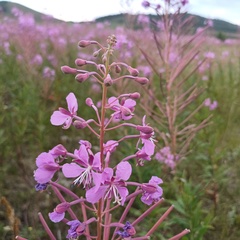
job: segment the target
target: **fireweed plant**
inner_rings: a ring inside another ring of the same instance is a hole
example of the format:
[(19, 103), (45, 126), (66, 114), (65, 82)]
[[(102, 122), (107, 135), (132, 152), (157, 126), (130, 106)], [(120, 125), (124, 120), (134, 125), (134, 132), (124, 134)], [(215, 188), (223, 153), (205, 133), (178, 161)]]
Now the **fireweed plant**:
[[(34, 177), (37, 183), (36, 190), (43, 191), (50, 187), (61, 202), (49, 213), (50, 220), (55, 223), (62, 222), (68, 226), (67, 239), (76, 240), (81, 236), (88, 240), (128, 239), (142, 240), (149, 239), (161, 223), (169, 214), (173, 210), (172, 205), (143, 236), (138, 236), (137, 230), (140, 223), (165, 200), (162, 197), (163, 191), (160, 186), (162, 179), (156, 176), (152, 176), (149, 182), (141, 183), (129, 181), (132, 173), (132, 165), (135, 159), (137, 166), (143, 166), (145, 161), (150, 161), (155, 149), (154, 130), (146, 122), (146, 116), (143, 116), (141, 124), (137, 125), (127, 122), (133, 118), (136, 101), (140, 96), (139, 92), (127, 93), (117, 96), (107, 97), (108, 88), (116, 82), (125, 79), (139, 83), (143, 85), (149, 83), (147, 78), (138, 76), (138, 70), (122, 62), (111, 62), (111, 58), (117, 38), (113, 35), (107, 39), (107, 48), (96, 41), (81, 40), (78, 47), (84, 48), (94, 45), (99, 49), (93, 53), (95, 57), (101, 55), (101, 63), (76, 58), (75, 64), (79, 67), (92, 64), (97, 70), (91, 72), (84, 70), (64, 66), (60, 69), (66, 74), (74, 74), (77, 81), (81, 83), (92, 77), (100, 84), (102, 90), (101, 107), (97, 107), (91, 98), (87, 98), (85, 104), (96, 112), (96, 119), (87, 119), (77, 115), (78, 103), (74, 93), (69, 93), (66, 98), (67, 104), (67, 109), (61, 107), (53, 113), (50, 120), (53, 126), (62, 126), (64, 130), (74, 126), (77, 130), (88, 128), (99, 141), (99, 151), (95, 152), (90, 141), (79, 139), (79, 148), (70, 153), (62, 144), (53, 147), (50, 151), (41, 153), (36, 159), (37, 168), (34, 172)], [(132, 139), (136, 139), (136, 151), (120, 160), (115, 166), (112, 160), (112, 154), (117, 151), (122, 142)], [(129, 212), (137, 196), (140, 196), (142, 202), (150, 207), (143, 214), (133, 221), (129, 222)], [(137, 134), (123, 136), (119, 139), (106, 140), (108, 133), (120, 128), (133, 128)], [(39, 213), (40, 220), (46, 232), (51, 240), (57, 240), (41, 213)], [(72, 180), (68, 188), (59, 183), (62, 177)], [(71, 186), (75, 186), (84, 190), (85, 196), (78, 196)], [(190, 230), (186, 229), (170, 239), (176, 240), (187, 234)], [(113, 212), (118, 208), (122, 208), (122, 213), (118, 221), (115, 221), (116, 217)], [(114, 79), (113, 75), (121, 73), (121, 68), (126, 68), (128, 75), (119, 76)], [(129, 186), (136, 190), (131, 193), (127, 190)], [(15, 238), (19, 240), (26, 239), (19, 236)], [(80, 210), (73, 210), (78, 206)]]
[(164, 0), (159, 4), (152, 3), (149, 1), (143, 1), (142, 6), (146, 8), (153, 8), (157, 16), (151, 22), (152, 27), (149, 34), (152, 34), (152, 43), (151, 47), (147, 46), (143, 48), (144, 45), (138, 40), (136, 40), (143, 55), (155, 74), (152, 81), (145, 89), (146, 93), (142, 102), (142, 107), (154, 124), (161, 127), (154, 129), (160, 137), (158, 142), (161, 146), (154, 157), (159, 161), (163, 163), (173, 170), (176, 166), (184, 157), (190, 153), (190, 144), (199, 131), (210, 124), (211, 113), (205, 118), (201, 118), (201, 122), (196, 122), (196, 116), (202, 108), (209, 107), (210, 112), (218, 106), (216, 101), (212, 102), (201, 100), (201, 104), (197, 105), (197, 101), (205, 90), (203, 78), (204, 73), (211, 65), (212, 58), (209, 54), (205, 54), (202, 59), (200, 54), (201, 46), (205, 39), (203, 34), (213, 23), (208, 20), (202, 28), (197, 29), (196, 33), (192, 34), (192, 17), (187, 17), (183, 10), (188, 1), (186, 0)]

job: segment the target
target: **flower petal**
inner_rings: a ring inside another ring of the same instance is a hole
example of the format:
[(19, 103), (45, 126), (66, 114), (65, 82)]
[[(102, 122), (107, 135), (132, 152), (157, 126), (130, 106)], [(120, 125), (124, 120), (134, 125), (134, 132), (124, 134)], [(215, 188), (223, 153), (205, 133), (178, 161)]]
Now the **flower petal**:
[(58, 213), (54, 211), (50, 213), (49, 212), (49, 217), (51, 221), (55, 223), (59, 222), (64, 218), (65, 214), (65, 212), (61, 213)]
[(85, 169), (80, 167), (78, 164), (74, 163), (67, 163), (63, 165), (62, 168), (63, 175), (67, 178), (72, 178), (80, 176), (81, 174)]
[(52, 165), (57, 167), (58, 165), (59, 164), (55, 163), (55, 161), (53, 157), (50, 153), (49, 153), (44, 152), (40, 154), (36, 159), (36, 163), (37, 167), (42, 168), (46, 165)]
[(122, 180), (128, 180), (131, 175), (132, 171), (132, 169), (131, 164), (130, 164), (127, 162), (122, 162), (117, 165), (116, 175), (116, 179), (117, 181), (121, 179)]
[(64, 114), (59, 111), (54, 111), (52, 115), (51, 114), (51, 118), (50, 121), (52, 125), (59, 126), (64, 124), (69, 117), (69, 116)]
[(99, 201), (104, 195), (108, 187), (109, 186), (100, 186), (97, 190), (97, 186), (94, 187), (90, 189), (86, 192), (86, 200), (91, 203), (93, 204)]
[(74, 94), (74, 93), (71, 92), (71, 94), (70, 92), (66, 98), (67, 103), (69, 111), (70, 111), (70, 113), (75, 115), (78, 109), (78, 105), (77, 100)]
[(43, 184), (49, 182), (52, 178), (54, 174), (57, 171), (48, 171), (44, 169), (38, 168), (38, 169), (34, 171), (34, 178), (38, 183)]

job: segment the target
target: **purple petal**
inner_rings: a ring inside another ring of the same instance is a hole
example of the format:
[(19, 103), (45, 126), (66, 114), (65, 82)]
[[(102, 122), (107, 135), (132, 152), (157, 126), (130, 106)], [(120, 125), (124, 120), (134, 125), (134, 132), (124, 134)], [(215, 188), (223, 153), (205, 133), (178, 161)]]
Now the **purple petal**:
[(89, 155), (87, 149), (85, 145), (81, 145), (79, 150), (78, 155), (81, 161), (82, 160), (87, 166), (88, 164)]
[(156, 176), (152, 176), (150, 180), (149, 179), (149, 183), (156, 184), (158, 185), (159, 184), (163, 183), (162, 179)]
[(95, 154), (94, 157), (92, 167), (97, 170), (100, 170), (101, 169), (101, 165), (100, 152), (99, 152)]
[(124, 205), (124, 203), (126, 199), (126, 197), (127, 197), (129, 193), (127, 188), (125, 187), (117, 187), (117, 188), (122, 199), (121, 204), (122, 205)]
[(105, 168), (102, 174), (102, 183), (104, 183), (106, 181), (110, 182), (113, 176), (113, 169), (111, 168)]
[(146, 116), (145, 114), (142, 120), (142, 125), (145, 126), (146, 125), (145, 120), (146, 120)]
[(34, 178), (38, 183), (43, 184), (49, 182), (52, 178), (54, 174), (57, 171), (48, 171), (44, 169), (38, 168), (38, 169), (34, 171)]
[(141, 201), (146, 204), (149, 205), (151, 205), (153, 201), (154, 200), (150, 197), (148, 196), (150, 195), (145, 196), (147, 195), (143, 195), (141, 198)]
[(59, 111), (54, 111), (52, 115), (51, 114), (51, 118), (50, 121), (52, 125), (59, 126), (64, 124), (69, 117), (69, 116), (64, 114)]
[(66, 98), (67, 103), (69, 111), (72, 112), (70, 113), (75, 115), (78, 109), (78, 105), (77, 100), (74, 94), (71, 92), (71, 94), (70, 92)]
[(142, 139), (142, 141), (144, 145), (143, 150), (144, 148), (145, 153), (150, 156), (154, 154), (155, 144), (150, 140), (146, 139)]
[(93, 204), (99, 201), (104, 195), (108, 187), (109, 186), (101, 186), (97, 189), (96, 185), (95, 187), (94, 187), (90, 189), (86, 192), (86, 200), (91, 203)]
[(70, 163), (70, 164), (67, 163), (63, 165), (62, 168), (63, 175), (67, 178), (72, 178), (80, 176), (81, 174), (85, 169), (80, 167), (78, 164), (74, 163)]
[(99, 188), (101, 183), (102, 175), (101, 173), (96, 173), (93, 171), (91, 171), (94, 184), (95, 184), (96, 189), (98, 189)]
[(54, 211), (50, 213), (49, 212), (49, 217), (51, 221), (55, 223), (59, 222), (64, 218), (65, 214), (65, 212), (61, 213), (57, 213)]
[(108, 104), (111, 106), (117, 105), (121, 105), (119, 103), (119, 100), (115, 97), (110, 97), (108, 100)]
[(121, 179), (122, 180), (126, 180), (124, 181), (128, 180), (131, 175), (132, 171), (132, 169), (131, 165), (127, 162), (122, 162), (117, 165), (116, 175), (116, 179), (117, 181)]
[(124, 106), (130, 108), (134, 107), (136, 105), (136, 101), (135, 101), (131, 99), (127, 99), (124, 103), (123, 107)]
[(36, 163), (37, 167), (42, 168), (46, 165), (52, 165), (57, 167), (58, 165), (59, 164), (55, 163), (55, 161), (53, 157), (50, 153), (49, 153), (44, 152), (40, 154), (36, 159)]

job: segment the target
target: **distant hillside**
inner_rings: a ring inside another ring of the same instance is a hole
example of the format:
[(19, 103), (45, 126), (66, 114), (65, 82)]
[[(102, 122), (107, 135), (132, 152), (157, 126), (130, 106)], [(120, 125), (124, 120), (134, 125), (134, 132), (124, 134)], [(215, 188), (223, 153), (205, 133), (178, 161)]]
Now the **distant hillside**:
[[(213, 30), (217, 31), (216, 32), (228, 33), (232, 33), (234, 34), (239, 32), (240, 26), (221, 20), (217, 19), (212, 19), (213, 21)], [(106, 21), (111, 22), (112, 25), (122, 25), (127, 24), (128, 18), (129, 20), (130, 15), (126, 14), (119, 14), (117, 15), (113, 15), (102, 17), (96, 19), (96, 22), (102, 22)], [(191, 16), (193, 16), (193, 26), (196, 30), (198, 27), (202, 27), (205, 26), (206, 18), (197, 15), (187, 14), (186, 14), (185, 18)], [(148, 15), (152, 20), (156, 20), (156, 15)]]
[[(19, 10), (26, 14), (32, 14), (37, 22), (41, 22), (44, 17), (46, 20), (46, 15), (16, 3), (5, 1), (0, 1), (0, 18), (1, 16), (6, 17), (4, 16), (12, 17), (13, 15), (10, 11), (14, 8), (20, 9)], [(213, 19), (213, 23), (214, 25), (213, 29), (215, 32), (215, 34), (220, 33), (224, 34), (228, 36), (234, 36), (234, 34), (238, 33), (240, 27), (237, 25), (235, 25), (225, 21), (217, 19)], [(130, 15), (126, 14), (119, 14), (115, 15), (112, 15), (99, 18), (96, 19), (95, 22), (103, 22), (107, 21), (111, 23), (111, 26), (115, 27), (121, 25), (125, 25), (129, 27), (129, 26), (128, 22), (129, 18), (136, 18), (137, 16)], [(199, 27), (203, 27), (204, 23), (207, 19), (203, 17), (195, 15), (187, 14), (186, 13), (186, 17), (189, 16), (193, 16), (193, 26), (195, 29)], [(152, 20), (156, 19), (156, 15), (149, 15)], [(61, 22), (61, 20), (53, 19), (53, 20), (57, 22)]]
[[(12, 9), (16, 8), (18, 9), (25, 14), (32, 14), (37, 22), (41, 22), (45, 17), (45, 20), (47, 15), (31, 9), (20, 4), (12, 2), (4, 1), (0, 1), (0, 17), (1, 15), (5, 17), (7, 17), (5, 16), (12, 17), (13, 15), (11, 11), (12, 11)], [(54, 19), (54, 21), (59, 21), (61, 20)]]

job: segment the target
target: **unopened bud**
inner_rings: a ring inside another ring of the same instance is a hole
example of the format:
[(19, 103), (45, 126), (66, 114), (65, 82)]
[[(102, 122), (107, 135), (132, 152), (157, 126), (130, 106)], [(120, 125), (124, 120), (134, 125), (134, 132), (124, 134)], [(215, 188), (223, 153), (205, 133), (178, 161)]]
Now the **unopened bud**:
[(144, 192), (151, 193), (155, 193), (157, 189), (155, 185), (148, 183), (144, 183), (144, 185), (143, 183), (141, 187)]
[(102, 62), (105, 64), (107, 60), (107, 58), (104, 54), (104, 56), (102, 56)]
[(87, 98), (85, 102), (86, 102), (86, 103), (90, 108), (93, 104), (94, 106), (94, 104), (91, 98)]
[(69, 67), (70, 66), (63, 66), (62, 65), (61, 70), (64, 74), (76, 74), (77, 73), (77, 69)]
[(113, 83), (113, 81), (109, 73), (106, 78), (105, 77), (104, 82), (105, 86), (111, 86)]
[(130, 75), (135, 76), (135, 77), (139, 75), (139, 71), (137, 69), (133, 68), (130, 66), (128, 66), (128, 70), (130, 74)]
[(75, 120), (73, 123), (73, 126), (78, 129), (82, 129), (86, 127), (87, 125), (87, 123), (79, 120)]
[(87, 40), (81, 40), (80, 42), (79, 40), (78, 46), (83, 48), (89, 46), (91, 43), (91, 41)]
[(116, 73), (120, 73), (121, 71), (121, 69), (119, 65), (115, 65), (115, 71)]
[(75, 232), (76, 230), (77, 236), (83, 235), (82, 234), (84, 233), (86, 226), (84, 223), (80, 223), (76, 229)]
[(75, 78), (77, 81), (81, 83), (88, 79), (90, 75), (89, 75), (88, 71), (87, 73), (81, 74), (77, 74)]
[(82, 66), (86, 65), (87, 62), (85, 62), (87, 61), (79, 58), (78, 57), (75, 61), (75, 63), (76, 65), (81, 67)]
[(135, 81), (143, 85), (147, 84), (149, 81), (147, 78), (143, 77), (138, 77), (134, 79)]
[(149, 126), (142, 126), (138, 125), (136, 128), (136, 130), (137, 130), (146, 134), (150, 134), (153, 133), (153, 128)]
[(93, 55), (94, 57), (98, 57), (99, 53), (99, 50), (98, 50), (94, 52)]
[(58, 204), (54, 210), (55, 212), (60, 214), (65, 212), (70, 206), (70, 203), (66, 202), (64, 202), (59, 204)]
[(131, 93), (129, 97), (132, 99), (139, 99), (140, 97), (140, 93), (136, 92), (135, 93)]
[(55, 157), (62, 156), (66, 156), (67, 152), (66, 148), (61, 144), (58, 144), (58, 145), (54, 147), (54, 148), (49, 151), (49, 153), (53, 155)]

